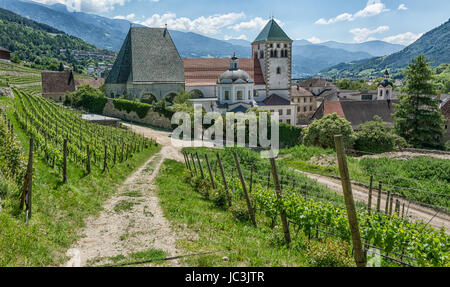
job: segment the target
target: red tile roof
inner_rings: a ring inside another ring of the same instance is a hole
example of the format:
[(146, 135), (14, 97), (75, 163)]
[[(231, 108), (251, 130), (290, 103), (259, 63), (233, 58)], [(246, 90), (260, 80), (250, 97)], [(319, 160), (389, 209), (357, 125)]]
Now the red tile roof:
[[(230, 65), (230, 58), (183, 58), (185, 72), (186, 86), (215, 86), (220, 75), (229, 69)], [(247, 58), (241, 58), (239, 61), (239, 68), (247, 72), (254, 81), (256, 85), (264, 85), (265, 83), (260, 64), (258, 60)]]

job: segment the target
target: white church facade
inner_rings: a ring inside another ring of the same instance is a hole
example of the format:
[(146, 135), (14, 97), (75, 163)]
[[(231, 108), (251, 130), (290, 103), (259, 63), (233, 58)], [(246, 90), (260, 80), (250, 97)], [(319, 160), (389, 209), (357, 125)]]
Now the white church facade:
[(183, 59), (185, 68), (186, 90), (199, 96), (191, 101), (197, 104), (202, 104), (205, 111), (232, 112), (244, 112), (253, 107), (279, 113), (281, 122), (296, 125), (296, 105), (291, 102), (292, 56), (292, 41), (272, 18), (252, 44), (252, 58), (240, 59), (235, 55), (230, 59)]

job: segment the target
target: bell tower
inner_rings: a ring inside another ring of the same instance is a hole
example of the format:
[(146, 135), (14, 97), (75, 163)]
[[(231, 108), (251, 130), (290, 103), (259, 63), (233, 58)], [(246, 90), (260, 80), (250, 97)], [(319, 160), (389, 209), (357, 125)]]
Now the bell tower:
[(292, 80), (292, 46), (293, 40), (291, 40), (274, 19), (271, 19), (260, 33), (252, 44), (252, 56), (254, 60), (258, 60), (261, 66), (266, 86), (266, 97), (267, 97), (274, 93), (287, 99), (290, 99), (290, 91)]

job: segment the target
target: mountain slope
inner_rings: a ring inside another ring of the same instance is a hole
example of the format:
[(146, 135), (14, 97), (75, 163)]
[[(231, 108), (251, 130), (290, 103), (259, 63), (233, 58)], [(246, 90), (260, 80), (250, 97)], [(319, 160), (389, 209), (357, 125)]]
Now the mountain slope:
[(432, 63), (434, 67), (444, 63), (450, 63), (450, 19), (449, 21), (423, 35), (422, 37), (412, 44), (401, 51), (386, 57), (373, 58), (368, 60), (359, 61), (347, 64), (341, 64), (330, 68), (320, 73), (321, 76), (330, 77), (357, 77), (370, 75), (381, 76), (382, 70), (387, 67), (391, 69), (393, 74), (399, 74), (403, 68), (405, 68), (411, 60), (420, 54), (424, 54)]
[(351, 52), (341, 49), (335, 49), (320, 45), (302, 45), (293, 47), (293, 77), (301, 77), (315, 74), (324, 69), (339, 63), (371, 58), (373, 56), (364, 52)]
[(81, 40), (73, 36), (69, 36), (63, 32), (49, 26), (32, 21), (6, 10), (0, 8), (0, 46), (4, 47), (13, 52), (13, 57), (17, 57), (21, 60), (34, 63), (34, 67), (49, 69), (57, 69), (61, 62), (71, 65), (76, 65), (85, 66), (86, 63), (75, 58), (70, 53), (61, 53), (60, 49), (71, 50), (79, 50), (95, 52), (101, 52), (96, 47)]
[[(69, 12), (65, 6), (60, 4), (50, 5), (39, 4), (34, 2), (26, 2), (18, 0), (0, 0), (0, 6), (31, 19), (51, 26), (77, 37), (100, 48), (112, 49), (116, 51), (120, 49), (129, 29), (129, 21), (114, 19), (110, 19), (90, 14), (78, 12)], [(294, 41), (293, 50), (293, 77), (299, 77), (311, 75), (339, 63), (360, 60), (374, 56), (360, 51), (348, 51), (313, 44), (305, 40)], [(244, 40), (234, 40), (224, 41), (215, 39), (189, 32), (171, 31), (172, 37), (182, 57), (230, 57), (235, 50), (239, 57), (251, 57), (251, 43)]]
[(379, 57), (389, 55), (400, 51), (406, 47), (402, 45), (393, 44), (382, 41), (376, 40), (378, 41), (370, 41), (362, 43), (341, 43), (333, 41), (330, 41), (319, 44), (330, 48), (341, 49), (351, 52), (365, 52), (370, 54), (375, 57)]

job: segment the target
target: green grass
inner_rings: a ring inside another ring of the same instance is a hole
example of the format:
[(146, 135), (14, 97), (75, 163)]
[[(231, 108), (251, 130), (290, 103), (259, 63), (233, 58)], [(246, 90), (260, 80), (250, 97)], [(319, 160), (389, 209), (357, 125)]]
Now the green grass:
[[(33, 216), (29, 224), (25, 225), (25, 217), (23, 212), (17, 212), (19, 200), (17, 191), (2, 199), (3, 210), (0, 215), (0, 266), (58, 266), (66, 260), (65, 252), (74, 242), (80, 238), (79, 228), (84, 226), (83, 220), (88, 216), (93, 216), (99, 213), (106, 198), (117, 192), (118, 188), (125, 180), (131, 174), (147, 161), (149, 157), (159, 151), (161, 147), (153, 147), (138, 154), (128, 161), (110, 168), (108, 173), (102, 173), (101, 169), (94, 167), (90, 175), (85, 175), (84, 168), (72, 164), (68, 164), (68, 184), (64, 185), (61, 182), (61, 175), (58, 170), (49, 168), (43, 160), (38, 157), (34, 162), (33, 195)], [(9, 108), (7, 112), (15, 127), (16, 136), (23, 145), (24, 150), (28, 150), (28, 139), (20, 129), (12, 113), (12, 100), (0, 97), (0, 106), (8, 104)]]
[(181, 235), (177, 242), (178, 247), (185, 250), (187, 254), (201, 252), (215, 252), (212, 254), (189, 257), (184, 262), (189, 266), (199, 266), (203, 267), (218, 266), (230, 267), (243, 266), (253, 267), (258, 266), (314, 266), (318, 264), (311, 261), (316, 251), (328, 247), (326, 243), (317, 242), (317, 248), (311, 252), (309, 248), (309, 243), (302, 234), (293, 234), (294, 239), (289, 249), (283, 242), (283, 233), (278, 221), (274, 229), (269, 228), (270, 223), (268, 218), (261, 214), (257, 214), (258, 228), (254, 227), (250, 222), (238, 222), (231, 212), (218, 208), (210, 201), (205, 200), (201, 194), (193, 190), (192, 186), (184, 178), (185, 164), (166, 159), (156, 180), (160, 202), (165, 215)]

